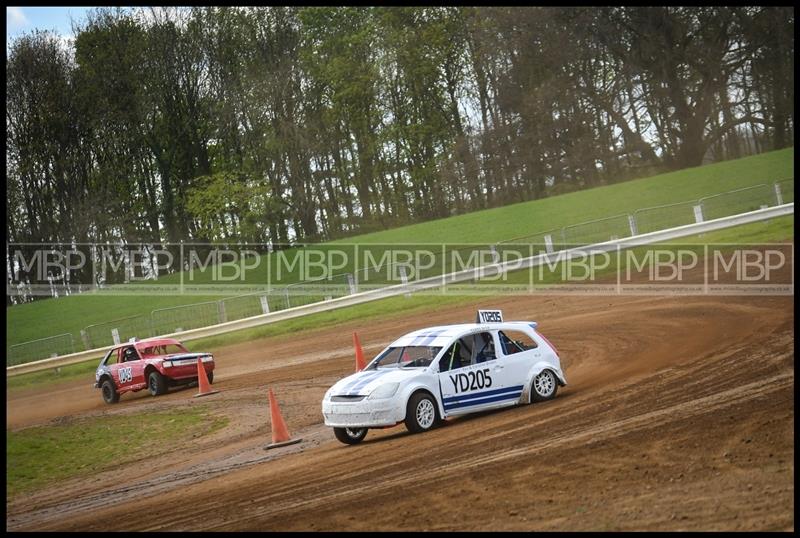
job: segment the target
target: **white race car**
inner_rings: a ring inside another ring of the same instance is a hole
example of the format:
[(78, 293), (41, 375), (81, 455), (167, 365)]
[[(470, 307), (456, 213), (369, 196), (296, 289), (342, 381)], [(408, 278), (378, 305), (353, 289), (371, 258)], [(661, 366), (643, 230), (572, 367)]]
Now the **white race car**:
[(502, 312), (480, 310), (477, 323), (431, 327), (415, 331), (399, 338), (380, 353), (362, 370), (339, 381), (326, 392), (322, 404), (325, 425), (333, 427), (336, 438), (345, 444), (356, 444), (364, 439), (369, 428), (387, 428), (403, 422), (411, 433), (426, 432), (444, 418), (508, 406), (549, 400), (555, 397), (558, 387), (567, 385), (557, 352), (547, 339), (536, 330), (537, 323), (525, 321), (502, 322)]

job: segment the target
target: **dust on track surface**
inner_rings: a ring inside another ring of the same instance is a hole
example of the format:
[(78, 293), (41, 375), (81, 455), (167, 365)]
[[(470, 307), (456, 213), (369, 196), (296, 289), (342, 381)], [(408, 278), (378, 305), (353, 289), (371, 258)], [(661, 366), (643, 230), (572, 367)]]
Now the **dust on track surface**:
[[(793, 434), (794, 347), (792, 297), (515, 297), (444, 308), (418, 316), (402, 316), (362, 325), (354, 323), (230, 346), (217, 352), (216, 395), (193, 400), (194, 389), (177, 390), (157, 399), (143, 393), (125, 395), (117, 406), (106, 406), (87, 380), (65, 383), (50, 390), (46, 402), (33, 390), (8, 395), (7, 429), (109, 414), (205, 405), (211, 413), (230, 417), (229, 427), (159, 456), (132, 461), (87, 480), (73, 479), (7, 501), (7, 530), (292, 530), (493, 529), (514, 530), (669, 529), (794, 529)], [(410, 436), (402, 427), (371, 431), (359, 447), (340, 445), (321, 421), (320, 402), (326, 388), (355, 367), (349, 335), (357, 329), (368, 356), (399, 335), (422, 326), (471, 320), (477, 308), (501, 307), (507, 319), (537, 319), (544, 334), (558, 347), (569, 384), (553, 401), (454, 419), (427, 434)], [(268, 452), (262, 447), (271, 441), (266, 386), (273, 386), (292, 435), (304, 442)]]

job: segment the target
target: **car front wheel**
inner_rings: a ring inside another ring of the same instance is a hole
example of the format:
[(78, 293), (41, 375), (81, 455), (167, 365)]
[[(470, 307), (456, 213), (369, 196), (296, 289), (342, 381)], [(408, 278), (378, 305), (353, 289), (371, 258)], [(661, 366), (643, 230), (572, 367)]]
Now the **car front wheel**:
[(157, 396), (166, 393), (167, 389), (167, 383), (165, 378), (157, 371), (152, 371), (148, 377), (148, 387), (149, 391), (153, 396)]
[(432, 429), (436, 423), (437, 416), (435, 402), (431, 396), (422, 392), (418, 392), (413, 395), (408, 403), (405, 421), (405, 424), (408, 430), (413, 433), (420, 433)]
[(342, 443), (353, 445), (361, 442), (365, 437), (367, 433), (367, 428), (350, 428), (334, 427), (334, 435)]
[(531, 387), (531, 402), (541, 402), (554, 398), (557, 392), (558, 384), (555, 374), (551, 370), (545, 369), (535, 376), (534, 376)]
[(109, 404), (116, 403), (119, 401), (119, 394), (116, 389), (112, 381), (108, 379), (105, 379), (101, 386), (101, 390), (102, 396), (105, 402)]

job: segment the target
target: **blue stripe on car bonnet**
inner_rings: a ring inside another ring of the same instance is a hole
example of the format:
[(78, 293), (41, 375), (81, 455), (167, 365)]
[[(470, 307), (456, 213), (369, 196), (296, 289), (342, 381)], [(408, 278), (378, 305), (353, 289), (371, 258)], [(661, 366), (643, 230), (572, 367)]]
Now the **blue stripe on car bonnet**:
[(382, 371), (376, 371), (375, 374), (369, 377), (364, 376), (360, 382), (355, 384), (354, 386), (350, 386), (347, 395), (356, 395), (360, 390), (380, 377), (392, 371), (393, 370), (384, 370)]
[(339, 391), (339, 394), (345, 394), (349, 392), (354, 386), (360, 383), (366, 379), (370, 379), (377, 377), (379, 372), (375, 371), (363, 372), (362, 375), (358, 376)]

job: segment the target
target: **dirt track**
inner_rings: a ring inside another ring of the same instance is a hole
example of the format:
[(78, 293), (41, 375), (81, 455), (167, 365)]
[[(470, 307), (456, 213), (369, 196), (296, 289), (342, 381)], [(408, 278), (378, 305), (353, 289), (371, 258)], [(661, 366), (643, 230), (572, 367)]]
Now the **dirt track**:
[[(155, 399), (144, 393), (123, 396), (119, 406), (105, 406), (89, 380), (62, 384), (45, 400), (32, 390), (8, 396), (7, 428), (95, 415), (204, 405), (231, 418), (228, 428), (158, 457), (135, 461), (87, 480), (75, 479), (7, 502), (7, 530), (678, 530), (794, 530), (794, 370), (793, 297), (518, 297), (474, 303), (362, 326), (355, 324), (230, 346), (217, 353), (216, 395), (193, 400), (196, 389), (179, 390)], [(426, 325), (470, 321), (477, 308), (500, 307), (507, 319), (533, 319), (558, 348), (569, 383), (553, 401), (452, 420), (432, 432), (411, 436), (403, 427), (371, 431), (361, 445), (352, 448), (339, 444), (321, 422), (320, 401), (328, 386), (354, 369), (350, 332), (357, 330), (369, 356), (400, 334)], [(273, 386), (292, 435), (305, 441), (282, 449), (263, 451), (270, 438), (266, 386)]]

